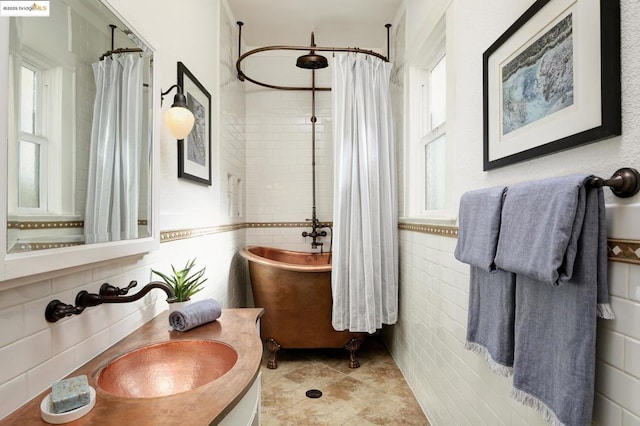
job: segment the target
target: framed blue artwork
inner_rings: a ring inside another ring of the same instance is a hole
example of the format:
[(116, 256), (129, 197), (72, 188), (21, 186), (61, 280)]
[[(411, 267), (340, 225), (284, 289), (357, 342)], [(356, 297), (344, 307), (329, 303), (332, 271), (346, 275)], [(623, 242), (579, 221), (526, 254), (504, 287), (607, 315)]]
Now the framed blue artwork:
[(538, 0), (486, 50), (483, 56), (483, 95), (484, 149), (483, 170), (489, 170), (621, 134), (620, 43), (620, 9), (618, 0)]

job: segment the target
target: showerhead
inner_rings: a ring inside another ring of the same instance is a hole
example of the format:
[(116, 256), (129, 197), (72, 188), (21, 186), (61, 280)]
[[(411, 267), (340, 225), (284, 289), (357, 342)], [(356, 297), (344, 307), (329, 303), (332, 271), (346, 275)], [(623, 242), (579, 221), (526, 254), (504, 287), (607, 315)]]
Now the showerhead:
[[(297, 67), (305, 69), (320, 69), (328, 67), (328, 63), (327, 58), (321, 55), (315, 53), (313, 49), (308, 53), (297, 58), (296, 65)], [(314, 39), (314, 34), (312, 31), (311, 36), (311, 47), (316, 47)]]
[(296, 62), (296, 66), (300, 68), (307, 69), (320, 69), (328, 67), (328, 62), (326, 57), (316, 54), (312, 50), (309, 54), (303, 55), (298, 58)]

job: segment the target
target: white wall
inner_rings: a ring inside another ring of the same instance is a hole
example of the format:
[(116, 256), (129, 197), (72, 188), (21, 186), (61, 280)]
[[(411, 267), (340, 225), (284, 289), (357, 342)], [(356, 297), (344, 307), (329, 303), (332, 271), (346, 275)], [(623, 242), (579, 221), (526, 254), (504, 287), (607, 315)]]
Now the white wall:
[[(50, 324), (44, 320), (44, 309), (52, 298), (71, 304), (79, 290), (95, 292), (104, 281), (121, 287), (136, 279), (140, 287), (151, 280), (151, 269), (168, 270), (170, 263), (180, 267), (189, 258), (198, 257), (198, 266), (207, 266), (207, 288), (195, 298), (215, 297), (225, 307), (243, 306), (245, 302), (244, 267), (236, 253), (245, 243), (244, 229), (164, 243), (154, 253), (74, 269), (44, 280), (33, 277), (2, 283), (6, 290), (0, 291), (0, 319), (3, 331), (0, 335), (0, 420), (30, 399), (167, 308), (162, 292), (154, 290), (139, 301), (131, 304), (103, 305), (88, 309), (81, 315)], [(176, 83), (176, 61), (182, 61), (212, 94), (213, 108), (213, 186), (203, 186), (177, 178), (177, 143), (162, 126), (160, 172), (158, 177), (157, 224), (160, 230), (188, 229), (232, 223), (227, 215), (225, 178), (228, 171), (244, 178), (244, 88), (235, 82), (234, 73), (229, 64), (229, 53), (236, 42), (235, 21), (218, 2), (199, 0), (190, 2), (189, 7), (170, 1), (145, 1), (110, 0), (110, 4), (158, 51), (155, 60), (159, 78), (156, 90), (165, 89)], [(170, 99), (164, 103), (163, 111), (171, 104)], [(221, 37), (219, 33), (221, 27), (227, 32)]]
[[(388, 342), (393, 355), (433, 425), (503, 424), (507, 425), (546, 424), (536, 412), (509, 399), (511, 381), (492, 374), (481, 357), (463, 349), (465, 339), (468, 296), (468, 266), (454, 260), (455, 239), (406, 231), (400, 231), (400, 319), (397, 325), (388, 329)], [(527, 0), (479, 2), (472, 0), (452, 0), (449, 11), (453, 14), (447, 33), (456, 65), (453, 90), (455, 94), (454, 173), (452, 187), (456, 207), (461, 194), (468, 190), (578, 172), (589, 172), (606, 178), (621, 166), (640, 167), (640, 131), (636, 117), (640, 104), (640, 81), (635, 74), (640, 64), (640, 31), (636, 24), (640, 18), (640, 2), (622, 1), (622, 77), (623, 135), (618, 137), (488, 172), (482, 172), (482, 52), (534, 2)], [(609, 426), (640, 425), (640, 266), (609, 262), (609, 284), (616, 321), (599, 321), (598, 337), (595, 423)], [(638, 239), (639, 195), (627, 200), (615, 198), (607, 191), (610, 237)], [(428, 34), (429, 17), (416, 18), (424, 5), (407, 0), (407, 46), (416, 46), (424, 42), (420, 37)]]

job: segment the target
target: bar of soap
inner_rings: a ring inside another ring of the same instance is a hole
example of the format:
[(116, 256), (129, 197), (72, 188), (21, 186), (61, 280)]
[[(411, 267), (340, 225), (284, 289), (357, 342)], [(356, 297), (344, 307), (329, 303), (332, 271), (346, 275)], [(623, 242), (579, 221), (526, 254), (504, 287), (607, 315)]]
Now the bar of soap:
[(90, 401), (90, 389), (86, 375), (81, 375), (53, 383), (52, 387), (51, 402), (51, 408), (54, 413), (62, 413), (87, 405)]

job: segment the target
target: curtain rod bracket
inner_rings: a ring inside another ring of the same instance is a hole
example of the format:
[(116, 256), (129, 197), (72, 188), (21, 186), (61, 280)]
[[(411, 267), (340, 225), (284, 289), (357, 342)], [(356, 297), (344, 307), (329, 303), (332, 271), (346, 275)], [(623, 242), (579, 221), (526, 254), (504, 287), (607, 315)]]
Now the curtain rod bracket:
[(389, 62), (390, 60), (390, 29), (392, 25), (390, 23), (386, 23), (385, 26), (387, 30), (387, 54), (386, 61)]

